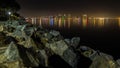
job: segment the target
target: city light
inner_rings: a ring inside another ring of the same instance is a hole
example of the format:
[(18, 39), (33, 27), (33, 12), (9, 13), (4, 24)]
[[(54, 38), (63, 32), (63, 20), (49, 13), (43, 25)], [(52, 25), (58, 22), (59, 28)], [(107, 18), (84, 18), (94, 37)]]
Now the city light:
[(54, 27), (54, 26), (59, 28), (63, 27), (67, 28), (65, 27), (70, 28), (73, 26), (80, 26), (85, 28), (90, 26), (91, 27), (95, 27), (99, 28), (100, 26), (100, 28), (106, 26), (104, 25), (108, 25), (111, 23), (108, 23), (115, 19), (118, 21), (118, 25), (120, 26), (120, 17), (115, 18), (105, 17), (93, 17), (92, 15), (92, 17), (85, 14), (81, 16), (72, 16), (71, 14), (65, 15), (66, 14), (61, 15), (63, 14), (59, 15), (61, 14), (54, 16), (43, 16), (39, 17), (25, 18), (27, 19), (31, 19), (27, 21), (29, 21), (30, 23), (30, 20), (32, 24), (39, 24), (41, 26), (47, 26)]
[(118, 18), (118, 25), (120, 28), (120, 18)]
[(99, 18), (99, 20), (104, 20), (104, 18)]

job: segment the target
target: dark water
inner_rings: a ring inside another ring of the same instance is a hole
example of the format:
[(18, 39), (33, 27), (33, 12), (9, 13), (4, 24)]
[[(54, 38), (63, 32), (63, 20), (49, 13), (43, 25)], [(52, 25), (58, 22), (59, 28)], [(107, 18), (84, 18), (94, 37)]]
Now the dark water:
[(120, 58), (119, 51), (120, 53), (120, 45), (119, 47), (120, 43), (120, 33), (119, 29), (114, 29), (116, 28), (112, 29), (113, 28), (105, 29), (98, 29), (94, 28), (93, 30), (89, 29), (85, 29), (77, 30), (79, 29), (64, 30), (65, 31), (61, 30), (60, 30), (62, 35), (65, 37), (72, 38), (70, 37), (77, 36), (81, 38), (80, 44), (83, 45), (85, 45), (97, 50), (100, 50), (101, 51), (112, 55), (116, 58)]
[(85, 45), (90, 47), (96, 50), (99, 50), (108, 54), (112, 55), (116, 59), (120, 58), (119, 51), (120, 53), (120, 19), (116, 18), (117, 19), (106, 19), (101, 18), (97, 19), (82, 19), (84, 20), (76, 19), (77, 20), (71, 19), (68, 20), (64, 19), (65, 20), (59, 19), (56, 21), (53, 19), (48, 20), (50, 21), (42, 21), (42, 23), (40, 23), (44, 28), (57, 30), (61, 32), (61, 35), (63, 35), (65, 39), (66, 38), (71, 38), (76, 36), (80, 37), (81, 41), (80, 42), (81, 45)]
[[(31, 23), (35, 24), (36, 22), (36, 24), (41, 26), (49, 30), (53, 29), (54, 30), (60, 31), (61, 35), (65, 38), (67, 38), (71, 39), (73, 37), (80, 37), (81, 41), (80, 39), (80, 45), (84, 45), (92, 48), (96, 50), (98, 50), (105, 53), (109, 54), (113, 56), (115, 60), (119, 58), (120, 58), (119, 51), (120, 53), (120, 18), (113, 18), (115, 19), (111, 18), (112, 19), (104, 18), (92, 18), (86, 19), (88, 18), (82, 18), (82, 19), (78, 17), (79, 18), (65, 18), (59, 17), (61, 18), (55, 17), (57, 18), (50, 17), (48, 18), (44, 18), (32, 20), (33, 22)], [(51, 64), (49, 64), (55, 67), (53, 68), (70, 68), (68, 64), (67, 63), (63, 63), (64, 60), (60, 59), (59, 57), (53, 56), (49, 59)], [(84, 68), (89, 68), (89, 66), (92, 62), (91, 60), (81, 55), (80, 56), (80, 60), (78, 60), (78, 66), (76, 67), (81, 68), (81, 67)]]

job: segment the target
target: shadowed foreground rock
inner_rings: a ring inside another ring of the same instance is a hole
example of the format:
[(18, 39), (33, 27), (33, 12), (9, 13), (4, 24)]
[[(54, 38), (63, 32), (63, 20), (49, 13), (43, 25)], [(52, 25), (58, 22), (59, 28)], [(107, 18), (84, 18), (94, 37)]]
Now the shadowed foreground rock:
[[(85, 46), (81, 46), (79, 47), (80, 38), (78, 37), (74, 37), (71, 39), (64, 39), (60, 33), (60, 32), (53, 30), (47, 31), (49, 30), (44, 29), (41, 27), (36, 26), (29, 24), (24, 21), (21, 21), (25, 23), (21, 24), (22, 23), (18, 21), (14, 21), (8, 22), (10, 21), (6, 21), (4, 22), (0, 22), (0, 68), (27, 68), (31, 67), (36, 68), (36, 67), (47, 68), (78, 68), (79, 62), (78, 60), (82, 58), (81, 57), (80, 54), (92, 60), (92, 64), (91, 64), (90, 68), (119, 68), (120, 60), (114, 61), (112, 57), (104, 53), (98, 52), (90, 48)], [(81, 68), (83, 68), (82, 66)]]
[(80, 49), (81, 53), (85, 56), (91, 59), (92, 61), (92, 63), (89, 68), (120, 68), (119, 61), (117, 63), (113, 58), (113, 57), (107, 54), (97, 51), (94, 50), (90, 48), (85, 46), (81, 46)]

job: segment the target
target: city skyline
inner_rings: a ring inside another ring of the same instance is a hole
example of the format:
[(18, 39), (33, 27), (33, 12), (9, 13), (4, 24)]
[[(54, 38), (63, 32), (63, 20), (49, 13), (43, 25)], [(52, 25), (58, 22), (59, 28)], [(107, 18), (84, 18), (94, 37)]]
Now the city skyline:
[(96, 16), (120, 16), (120, 10), (119, 8), (120, 4), (119, 4), (120, 2), (116, 0), (117, 1), (113, 0), (115, 1), (111, 0), (110, 1), (108, 0), (90, 0), (92, 1), (86, 0), (68, 0), (70, 1), (62, 0), (56, 0), (58, 1), (52, 0), (29, 0), (21, 1), (23, 0), (18, 0), (19, 4), (21, 5), (21, 9), (19, 13), (24, 16), (32, 16), (47, 15), (53, 15), (61, 13), (66, 13), (75, 15), (86, 14)]
[(94, 27), (99, 28), (106, 27), (112, 24), (117, 24), (115, 25), (120, 27), (120, 17), (115, 18), (101, 17), (89, 17), (86, 15), (82, 15), (81, 17), (79, 16), (70, 16), (72, 15), (65, 16), (67, 15), (63, 16), (65, 15), (61, 16), (63, 15), (59, 15), (57, 16), (46, 16), (36, 17), (26, 18), (26, 21), (29, 23), (37, 25), (47, 27), (45, 26), (50, 27), (48, 26), (52, 27), (61, 28), (65, 27), (66, 29), (66, 27), (69, 28), (76, 26), (79, 26), (81, 28), (82, 27), (83, 28)]

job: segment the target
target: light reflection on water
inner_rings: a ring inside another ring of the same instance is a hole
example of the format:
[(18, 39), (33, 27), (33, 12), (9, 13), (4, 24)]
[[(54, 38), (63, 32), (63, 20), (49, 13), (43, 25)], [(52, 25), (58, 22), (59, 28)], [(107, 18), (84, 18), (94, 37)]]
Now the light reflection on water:
[(41, 17), (37, 18), (39, 17), (35, 18), (27, 18), (26, 21), (31, 22), (33, 24), (37, 24), (44, 27), (49, 27), (64, 28), (71, 28), (75, 27), (84, 28), (101, 28), (109, 26), (112, 27), (120, 27), (120, 18), (115, 18), (117, 19), (113, 18), (115, 19), (103, 18), (92, 18), (82, 17), (84, 18), (76, 17), (67, 17), (67, 18), (63, 16), (64, 17), (56, 17), (50, 16), (52, 17)]

